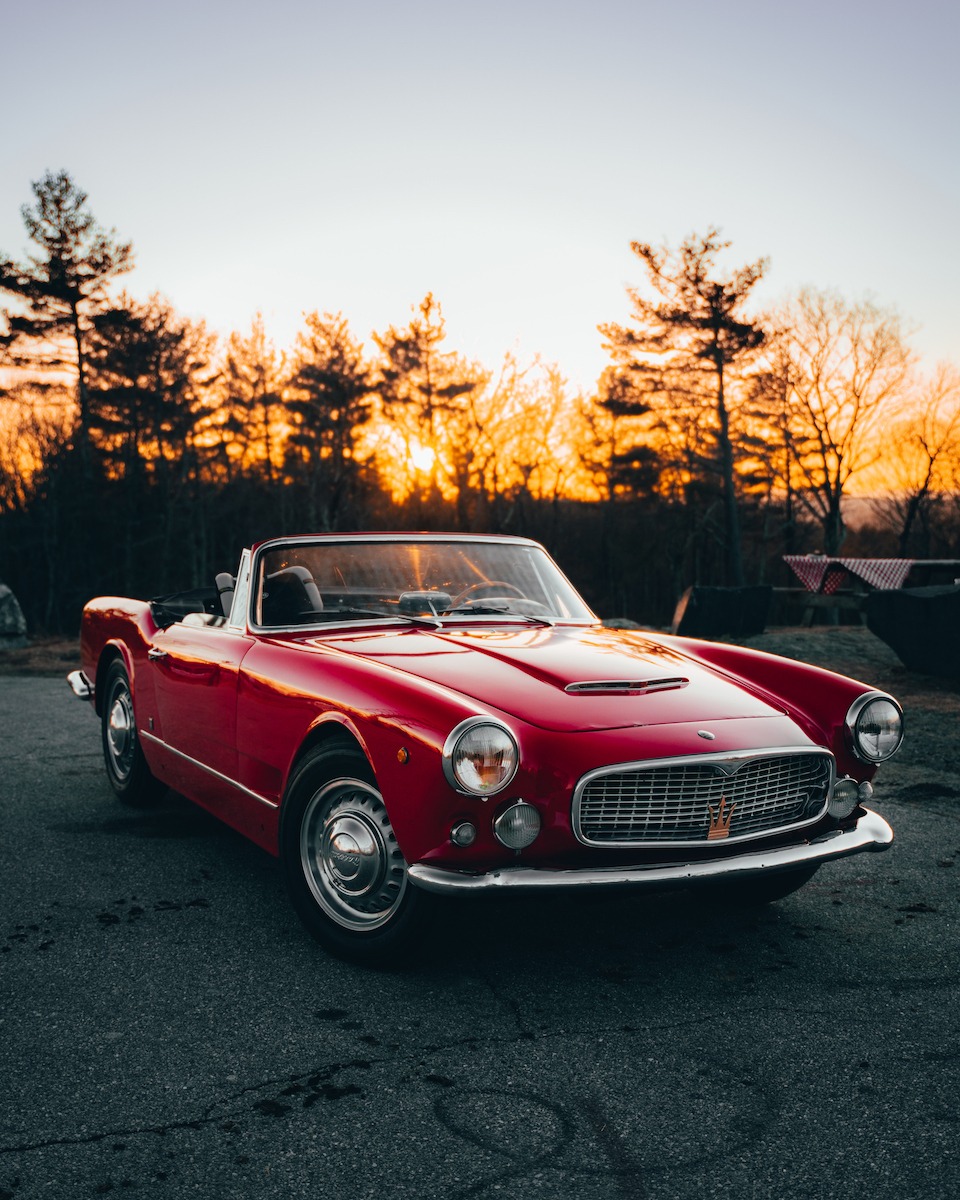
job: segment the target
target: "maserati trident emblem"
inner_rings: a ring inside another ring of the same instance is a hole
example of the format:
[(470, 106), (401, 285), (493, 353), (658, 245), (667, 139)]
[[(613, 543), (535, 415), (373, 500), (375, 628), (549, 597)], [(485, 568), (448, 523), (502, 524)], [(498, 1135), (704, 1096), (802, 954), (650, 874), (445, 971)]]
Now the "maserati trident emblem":
[(718, 840), (727, 838), (730, 832), (730, 828), (733, 812), (736, 807), (735, 803), (727, 807), (726, 797), (721, 796), (719, 806), (715, 812), (713, 806), (708, 805), (710, 816), (710, 823), (706, 840)]

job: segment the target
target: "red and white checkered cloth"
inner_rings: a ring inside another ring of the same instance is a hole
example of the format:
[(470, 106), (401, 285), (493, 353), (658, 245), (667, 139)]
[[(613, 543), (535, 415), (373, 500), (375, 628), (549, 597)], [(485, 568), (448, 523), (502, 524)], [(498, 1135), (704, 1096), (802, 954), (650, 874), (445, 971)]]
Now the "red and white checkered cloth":
[(833, 595), (852, 574), (875, 589), (897, 589), (902, 587), (916, 560), (905, 559), (832, 558), (822, 555), (786, 555), (783, 559), (809, 591)]

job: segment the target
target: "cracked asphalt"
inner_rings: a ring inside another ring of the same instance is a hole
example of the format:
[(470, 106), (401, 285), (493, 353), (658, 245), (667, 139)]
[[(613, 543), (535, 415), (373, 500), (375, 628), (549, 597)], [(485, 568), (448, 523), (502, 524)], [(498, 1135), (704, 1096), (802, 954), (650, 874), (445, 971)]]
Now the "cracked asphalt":
[[(286, 901), (276, 862), (175, 795), (149, 812), (127, 811), (114, 800), (102, 772), (97, 721), (57, 678), (0, 678), (0, 1200), (70, 1200), (116, 1194), (151, 1197), (550, 1198), (718, 1197), (943, 1198), (960, 1196), (960, 982), (957, 887), (960, 877), (960, 794), (947, 787), (927, 805), (915, 762), (909, 789), (881, 772), (876, 802), (898, 834), (894, 850), (825, 867), (802, 892), (762, 911), (727, 911), (680, 894), (451, 904), (427, 959), (403, 972), (375, 972), (330, 959), (302, 930)], [(945, 731), (957, 746), (955, 716)]]

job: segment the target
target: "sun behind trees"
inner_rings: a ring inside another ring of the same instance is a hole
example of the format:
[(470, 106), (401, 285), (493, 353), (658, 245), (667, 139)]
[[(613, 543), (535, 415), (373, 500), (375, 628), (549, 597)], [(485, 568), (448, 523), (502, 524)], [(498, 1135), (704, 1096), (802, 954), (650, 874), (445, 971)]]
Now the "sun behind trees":
[[(592, 394), (573, 393), (557, 365), (506, 358), (493, 370), (450, 347), (440, 302), (430, 294), (364, 345), (341, 312), (307, 313), (291, 348), (277, 348), (258, 314), (247, 330), (220, 338), (157, 295), (142, 302), (113, 289), (133, 263), (132, 247), (98, 225), (81, 190), (64, 170), (33, 183), (34, 202), (21, 210), (30, 251), (19, 260), (0, 253), (0, 409), (0, 575), (15, 589), (34, 626), (71, 629), (82, 604), (94, 592), (150, 595), (210, 579), (253, 539), (293, 531), (420, 527), (524, 533), (545, 541), (599, 612), (663, 624), (688, 584), (778, 580), (784, 551), (864, 546), (872, 553), (960, 555), (960, 397), (955, 366), (918, 381), (895, 314), (809, 290), (767, 315), (750, 308), (766, 259), (724, 273), (719, 266), (729, 247), (714, 227), (671, 248), (632, 243), (645, 283), (628, 291), (629, 316), (600, 326), (611, 359)], [(848, 492), (860, 481), (885, 490), (874, 529), (848, 531), (845, 520)], [(880, 436), (896, 418), (898, 452)]]

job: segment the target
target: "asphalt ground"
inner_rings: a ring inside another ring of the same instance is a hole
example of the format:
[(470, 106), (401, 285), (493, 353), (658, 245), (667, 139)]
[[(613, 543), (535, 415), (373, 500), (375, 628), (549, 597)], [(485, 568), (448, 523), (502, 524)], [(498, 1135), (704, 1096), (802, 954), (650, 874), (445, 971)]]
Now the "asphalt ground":
[(802, 892), (764, 910), (727, 911), (694, 895), (619, 895), (450, 904), (424, 961), (402, 972), (376, 972), (329, 958), (304, 932), (286, 902), (277, 862), (175, 795), (146, 813), (117, 804), (102, 774), (97, 719), (56, 678), (0, 678), (0, 1200), (116, 1196), (236, 1198), (491, 1197), (706, 1197), (953, 1198), (960, 1195), (960, 969), (958, 965), (959, 807), (950, 796), (930, 800), (879, 781), (876, 803), (898, 834), (893, 850), (826, 866)]

